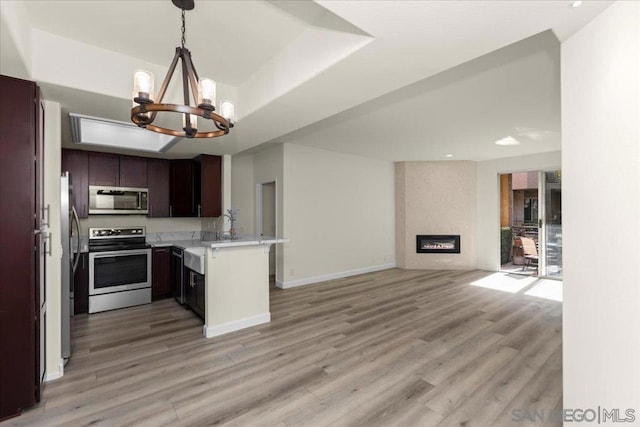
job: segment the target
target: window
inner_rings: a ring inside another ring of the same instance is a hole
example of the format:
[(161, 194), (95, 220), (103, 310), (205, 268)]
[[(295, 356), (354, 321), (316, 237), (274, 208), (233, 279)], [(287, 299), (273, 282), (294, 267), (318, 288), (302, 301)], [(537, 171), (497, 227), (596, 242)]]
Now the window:
[(524, 197), (524, 223), (537, 223), (538, 219), (538, 202), (537, 198), (532, 198)]

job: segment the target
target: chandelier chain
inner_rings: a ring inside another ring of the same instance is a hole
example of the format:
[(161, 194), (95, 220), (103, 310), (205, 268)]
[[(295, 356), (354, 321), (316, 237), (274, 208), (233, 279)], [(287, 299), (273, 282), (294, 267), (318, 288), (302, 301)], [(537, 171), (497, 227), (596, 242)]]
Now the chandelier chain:
[(184, 48), (186, 39), (185, 38), (185, 9), (182, 9), (182, 18), (181, 37), (181, 47)]

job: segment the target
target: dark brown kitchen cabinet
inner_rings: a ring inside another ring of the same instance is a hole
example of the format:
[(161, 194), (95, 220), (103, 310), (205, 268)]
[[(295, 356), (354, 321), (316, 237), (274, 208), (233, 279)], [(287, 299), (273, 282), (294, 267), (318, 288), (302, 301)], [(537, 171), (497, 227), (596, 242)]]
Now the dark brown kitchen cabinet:
[(148, 192), (149, 217), (170, 217), (170, 212), (170, 162), (169, 160), (149, 158), (147, 162)]
[(96, 152), (89, 152), (89, 185), (102, 186), (119, 186), (120, 178), (120, 162), (119, 155), (115, 154)]
[(170, 196), (171, 216), (182, 217), (219, 217), (222, 213), (222, 160), (221, 156), (202, 155), (192, 159), (171, 160)]
[(192, 217), (197, 216), (196, 183), (199, 182), (199, 164), (190, 159), (171, 160), (170, 177), (170, 215), (173, 217)]
[(78, 265), (74, 274), (74, 315), (88, 313), (89, 293), (89, 270), (88, 253), (79, 253), (80, 258), (78, 261)]
[(43, 197), (43, 110), (38, 86), (33, 82), (5, 76), (0, 76), (0, 173), (0, 199), (3, 205), (0, 214), (0, 317), (0, 420), (17, 415), (24, 409), (39, 401), (44, 362), (44, 338), (45, 331), (41, 323), (45, 318), (46, 273), (44, 259), (44, 253), (47, 248), (45, 224), (41, 210)]
[(200, 216), (205, 217), (219, 217), (222, 213), (222, 159), (220, 156), (206, 155), (202, 155), (197, 158), (200, 163), (200, 173), (201, 177), (200, 186)]
[(93, 152), (89, 152), (89, 185), (141, 188), (147, 188), (147, 159), (142, 157), (121, 155), (107, 153)]
[(205, 309), (206, 305), (205, 298), (205, 276), (185, 267), (185, 304), (195, 313), (204, 320), (205, 316)]
[(147, 159), (143, 157), (128, 156), (122, 155), (119, 158), (119, 186), (123, 187), (138, 188), (148, 188), (148, 180), (147, 176), (148, 170), (148, 166)]
[(70, 172), (73, 188), (73, 203), (79, 218), (88, 218), (88, 203), (89, 157), (89, 151), (69, 149), (62, 149), (62, 172), (66, 171)]
[(155, 300), (170, 297), (172, 293), (171, 280), (171, 247), (163, 247), (161, 248), (154, 248), (152, 252), (152, 298)]

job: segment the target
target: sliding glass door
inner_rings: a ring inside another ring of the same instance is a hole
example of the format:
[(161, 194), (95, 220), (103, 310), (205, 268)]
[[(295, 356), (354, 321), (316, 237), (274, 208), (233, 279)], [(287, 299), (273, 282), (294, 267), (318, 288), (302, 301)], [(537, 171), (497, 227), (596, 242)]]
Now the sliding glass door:
[(542, 201), (541, 214), (539, 219), (540, 231), (539, 247), (540, 249), (540, 275), (552, 278), (562, 278), (563, 271), (562, 266), (562, 226), (561, 191), (561, 171), (544, 171), (540, 173), (539, 199)]

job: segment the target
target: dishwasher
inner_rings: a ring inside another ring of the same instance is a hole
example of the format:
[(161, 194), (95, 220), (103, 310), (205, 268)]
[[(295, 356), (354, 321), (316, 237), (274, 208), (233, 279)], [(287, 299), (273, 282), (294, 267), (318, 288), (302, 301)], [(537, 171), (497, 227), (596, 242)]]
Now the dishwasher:
[(184, 272), (184, 254), (182, 249), (173, 246), (172, 251), (171, 283), (172, 289), (172, 293), (175, 299), (181, 304), (185, 304)]

